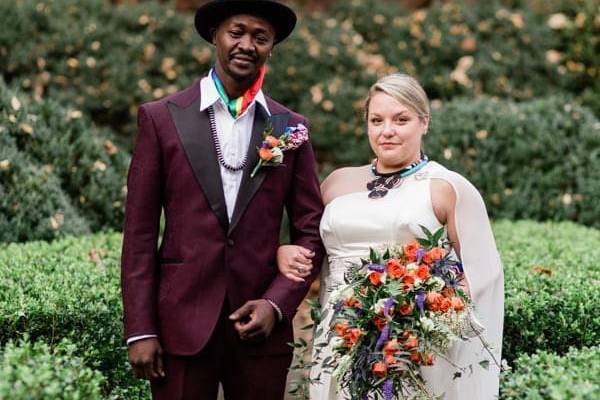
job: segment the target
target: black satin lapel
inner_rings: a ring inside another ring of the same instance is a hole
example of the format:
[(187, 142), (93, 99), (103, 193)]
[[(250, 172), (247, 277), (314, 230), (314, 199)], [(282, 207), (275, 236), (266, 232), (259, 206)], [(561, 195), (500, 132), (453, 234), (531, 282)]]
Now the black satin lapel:
[(207, 111), (200, 112), (200, 97), (185, 109), (171, 102), (168, 106), (187, 157), (196, 178), (206, 196), (224, 231), (228, 231), (228, 218), (219, 165), (213, 141), (211, 135), (209, 119)]
[(260, 187), (266, 176), (266, 173), (270, 167), (266, 167), (258, 172), (253, 178), (250, 178), (250, 174), (259, 161), (257, 149), (261, 145), (263, 137), (262, 136), (266, 126), (267, 120), (270, 119), (273, 128), (273, 135), (280, 136), (286, 127), (290, 114), (288, 113), (273, 115), (269, 118), (267, 113), (261, 105), (257, 103), (251, 139), (247, 155), (247, 164), (244, 170), (240, 188), (237, 198), (228, 233), (229, 234), (233, 231), (247, 207), (252, 198)]

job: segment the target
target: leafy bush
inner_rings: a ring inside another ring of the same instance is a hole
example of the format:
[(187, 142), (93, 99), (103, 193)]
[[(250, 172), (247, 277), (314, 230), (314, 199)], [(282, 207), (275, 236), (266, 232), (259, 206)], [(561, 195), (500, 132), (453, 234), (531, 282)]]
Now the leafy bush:
[(600, 300), (597, 283), (600, 278), (600, 250), (596, 244), (600, 242), (600, 231), (568, 223), (537, 223), (500, 221), (493, 226), (505, 269), (505, 311), (503, 357), (511, 362), (521, 354), (543, 349), (563, 355), (570, 347), (596, 346), (600, 341), (600, 318), (595, 307)]
[[(38, 103), (29, 101), (26, 97), (0, 83), (0, 121), (2, 140), (7, 141), (13, 150), (5, 149), (1, 151), (12, 153), (0, 158), (11, 166), (2, 171), (3, 180), (13, 185), (12, 194), (17, 197), (3, 199), (4, 202), (19, 202), (19, 216), (9, 212), (7, 223), (15, 223), (22, 228), (19, 235), (1, 228), (0, 235), (13, 237), (18, 240), (50, 238), (47, 234), (37, 234), (33, 228), (30, 236), (27, 232), (28, 225), (47, 225), (48, 216), (35, 206), (37, 200), (50, 201), (53, 197), (52, 192), (61, 189), (70, 199), (72, 206), (62, 205), (67, 209), (76, 209), (92, 230), (120, 227), (122, 223), (126, 168), (128, 163), (128, 155), (113, 143), (110, 132), (94, 128), (80, 111), (62, 107), (54, 101), (46, 100)], [(43, 176), (51, 176), (58, 189), (49, 189), (48, 197), (40, 185), (36, 186), (16, 174), (23, 168), (30, 171), (37, 168), (41, 172), (25, 172), (36, 182)], [(33, 166), (18, 165), (23, 162)]]
[(165, 6), (147, 1), (143, 5), (115, 7), (105, 0), (55, 0), (47, 3), (34, 0), (24, 0), (17, 2), (0, 2), (0, 69), (7, 82), (14, 82), (31, 91), (39, 97), (50, 97), (81, 110), (97, 123), (106, 124), (121, 132), (132, 134), (135, 128), (136, 105), (165, 95), (186, 86), (210, 65), (211, 51), (195, 33), (191, 16), (182, 16)]
[(562, 357), (548, 352), (543, 351), (532, 355), (524, 355), (518, 358), (514, 370), (504, 376), (501, 386), (501, 398), (508, 400), (594, 400), (600, 398), (600, 346), (571, 350)]
[(78, 353), (87, 366), (100, 372), (107, 378), (102, 388), (106, 398), (139, 399), (149, 398), (147, 384), (134, 379), (128, 365), (126, 348), (122, 335), (122, 310), (119, 285), (119, 260), (121, 236), (116, 234), (99, 234), (95, 236), (79, 238), (68, 238), (50, 243), (42, 242), (3, 245), (0, 254), (0, 344), (28, 335), (32, 341), (43, 341), (52, 343), (63, 338), (69, 339), (77, 345)]
[(555, 97), (518, 104), (488, 100), (464, 100), (452, 102), (433, 113), (431, 132), (426, 139), (426, 149), (434, 158), (472, 180), (484, 196), (492, 216), (500, 218), (553, 220), (568, 219), (595, 226), (600, 226), (597, 216), (600, 211), (595, 200), (600, 194), (600, 188), (594, 172), (600, 161), (600, 123), (589, 110), (579, 107), (567, 99)]
[(73, 344), (65, 340), (52, 347), (43, 342), (37, 342), (33, 344), (26, 340), (22, 340), (17, 344), (11, 341), (0, 351), (0, 399), (23, 400), (87, 400), (102, 399), (100, 388), (103, 383), (102, 375), (98, 372), (86, 367), (81, 358), (77, 356), (77, 349)]
[(49, 240), (69, 234), (80, 234), (89, 232), (89, 228), (87, 223), (72, 205), (70, 200), (61, 189), (59, 180), (51, 170), (35, 163), (25, 154), (18, 149), (13, 138), (5, 134), (0, 126), (0, 242), (13, 242), (37, 239)]

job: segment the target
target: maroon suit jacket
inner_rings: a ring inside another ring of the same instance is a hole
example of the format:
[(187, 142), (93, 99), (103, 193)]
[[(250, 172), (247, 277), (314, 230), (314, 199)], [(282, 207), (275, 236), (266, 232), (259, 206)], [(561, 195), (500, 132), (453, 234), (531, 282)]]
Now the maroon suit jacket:
[[(232, 311), (250, 300), (264, 298), (274, 301), (282, 310), (285, 319), (276, 326), (270, 337), (262, 343), (245, 346), (250, 353), (259, 354), (287, 353), (292, 350), (287, 344), (293, 337), (291, 321), (321, 263), (324, 252), (318, 230), (323, 207), (321, 199), (314, 155), (310, 143), (285, 153), (284, 165), (261, 169), (253, 179), (248, 176), (258, 161), (256, 147), (260, 145), (268, 116), (263, 108), (257, 103), (247, 162), (232, 219), (228, 221), (217, 156), (211, 137), (207, 112), (200, 112), (200, 84), (196, 81), (193, 86), (160, 100), (142, 105), (138, 115), (138, 134), (129, 171), (121, 273), (125, 337), (156, 333), (167, 352), (177, 355), (190, 355), (199, 352), (207, 342), (216, 324), (226, 295)], [(284, 207), (289, 217), (291, 242), (316, 251), (314, 274), (302, 284), (292, 282), (278, 272), (276, 256)], [(279, 136), (286, 127), (306, 122), (304, 117), (289, 110), (267, 97), (274, 133)], [(159, 248), (158, 243), (161, 211), (165, 214), (164, 232)]]

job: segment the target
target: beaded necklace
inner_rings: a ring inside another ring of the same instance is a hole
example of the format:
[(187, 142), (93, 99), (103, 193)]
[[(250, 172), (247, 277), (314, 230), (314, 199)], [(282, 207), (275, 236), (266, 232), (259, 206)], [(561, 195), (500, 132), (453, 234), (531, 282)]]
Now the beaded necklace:
[(429, 162), (428, 156), (421, 152), (421, 158), (401, 170), (389, 173), (381, 173), (377, 171), (377, 159), (375, 159), (371, 166), (370, 170), (374, 177), (375, 178), (367, 183), (367, 189), (369, 192), (368, 197), (372, 199), (379, 199), (384, 197), (387, 195), (388, 191), (401, 185), (404, 178), (416, 172), (425, 166)]

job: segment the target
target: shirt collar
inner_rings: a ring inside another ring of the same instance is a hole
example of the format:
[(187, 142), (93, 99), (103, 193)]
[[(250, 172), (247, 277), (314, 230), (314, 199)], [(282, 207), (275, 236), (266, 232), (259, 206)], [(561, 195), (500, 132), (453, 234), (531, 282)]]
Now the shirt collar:
[[(216, 102), (221, 100), (220, 96), (211, 77), (212, 68), (208, 75), (201, 79), (200, 84), (201, 97), (200, 108), (200, 112), (205, 110)], [(271, 114), (267, 104), (267, 102), (262, 90), (263, 89), (259, 90), (250, 106), (251, 108), (255, 102), (259, 103), (263, 108), (266, 112), (269, 117)]]

